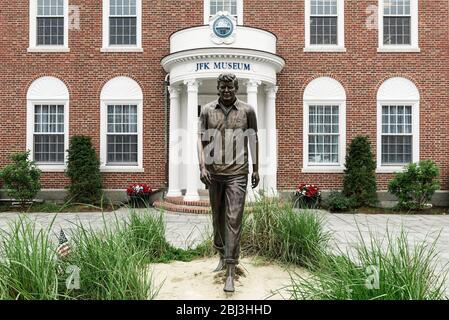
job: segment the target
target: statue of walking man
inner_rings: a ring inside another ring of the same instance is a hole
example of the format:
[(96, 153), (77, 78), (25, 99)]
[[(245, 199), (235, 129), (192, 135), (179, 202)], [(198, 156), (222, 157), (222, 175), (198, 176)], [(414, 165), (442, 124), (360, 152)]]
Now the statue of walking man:
[(242, 228), (242, 221), (249, 173), (248, 156), (248, 145), (251, 153), (252, 165), (251, 187), (256, 188), (259, 183), (258, 158), (259, 149), (257, 131), (257, 118), (254, 108), (248, 104), (236, 98), (239, 86), (236, 76), (232, 74), (222, 74), (217, 78), (218, 99), (207, 104), (202, 109), (199, 122), (198, 153), (201, 181), (208, 186), (213, 217), (214, 247), (220, 255), (219, 263), (215, 271), (226, 270), (225, 292), (235, 292), (234, 283), (236, 266), (239, 262), (240, 246), (240, 240)]

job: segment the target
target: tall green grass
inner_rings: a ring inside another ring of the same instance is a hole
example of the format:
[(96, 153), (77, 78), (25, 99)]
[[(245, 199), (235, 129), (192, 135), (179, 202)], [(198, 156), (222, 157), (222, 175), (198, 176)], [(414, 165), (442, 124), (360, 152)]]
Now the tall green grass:
[(313, 267), (320, 258), (320, 255), (327, 250), (330, 237), (330, 234), (324, 230), (323, 226), (324, 222), (322, 217), (311, 211), (305, 210), (300, 211), (294, 210), (293, 206), (291, 202), (283, 202), (278, 198), (269, 198), (261, 195), (251, 207), (251, 211), (244, 214), (244, 220), (241, 246), (244, 253), (252, 255), (258, 255), (286, 262), (304, 266)]
[[(0, 299), (89, 299), (102, 300), (153, 299), (159, 290), (153, 286), (151, 273), (148, 264), (154, 262), (168, 262), (174, 260), (190, 261), (198, 257), (212, 255), (213, 251), (210, 239), (196, 247), (185, 250), (175, 248), (165, 240), (165, 226), (162, 215), (155, 215), (150, 212), (137, 213), (132, 211), (127, 220), (117, 218), (110, 220), (103, 219), (103, 225), (98, 231), (73, 222), (70, 243), (72, 250), (69, 256), (63, 259), (58, 258), (56, 251), (58, 243), (55, 235), (51, 233), (53, 223), (43, 230), (35, 222), (22, 216), (10, 225), (9, 231), (0, 230)], [(69, 276), (66, 272), (73, 267), (79, 270), (79, 289), (67, 289), (66, 281)]]
[(145, 252), (136, 247), (134, 243), (130, 243), (124, 229), (120, 229), (121, 225), (117, 224), (117, 228), (109, 227), (99, 232), (91, 229), (86, 229), (82, 226), (78, 226), (73, 238), (74, 249), (66, 261), (66, 265), (73, 265), (80, 269), (80, 290), (70, 290), (67, 294), (70, 298), (79, 299), (110, 300), (140, 300), (153, 299), (156, 293), (153, 289), (151, 279), (151, 275), (146, 267)]
[(0, 232), (0, 295), (1, 299), (19, 299), (23, 300), (38, 299), (53, 300), (59, 297), (58, 289), (59, 277), (57, 272), (58, 266), (58, 262), (55, 251), (55, 246), (51, 239), (49, 229), (39, 229), (32, 220), (20, 215), (18, 219), (9, 225), (9, 231), (4, 231)]
[(447, 271), (438, 271), (437, 264), (437, 252), (435, 248), (436, 241), (430, 244), (420, 243), (410, 246), (406, 233), (402, 231), (396, 238), (388, 234), (383, 242), (371, 234), (368, 244), (361, 238), (359, 245), (355, 247), (354, 254), (345, 253), (340, 255), (325, 254), (320, 262), (320, 269), (308, 278), (297, 276), (293, 278), (292, 293), (293, 299), (351, 300), (433, 300), (446, 298), (445, 293), (445, 283), (447, 276)]

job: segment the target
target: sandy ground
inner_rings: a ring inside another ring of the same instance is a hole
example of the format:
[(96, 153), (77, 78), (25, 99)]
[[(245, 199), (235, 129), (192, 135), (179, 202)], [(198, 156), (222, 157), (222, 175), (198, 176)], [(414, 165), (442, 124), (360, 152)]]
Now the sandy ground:
[(235, 284), (235, 293), (225, 293), (223, 290), (225, 275), (225, 271), (214, 273), (212, 272), (218, 263), (218, 258), (208, 258), (187, 262), (175, 262), (168, 264), (153, 264), (149, 266), (153, 272), (152, 276), (154, 285), (160, 289), (159, 293), (156, 297), (156, 300), (174, 300), (178, 299), (189, 300), (203, 300), (228, 299), (243, 300), (247, 299), (254, 300), (273, 299), (278, 300), (289, 299), (290, 295), (287, 286), (291, 284), (291, 277), (296, 273), (306, 277), (308, 272), (301, 268), (281, 266), (272, 262), (269, 262), (261, 258), (245, 258), (240, 260), (238, 274)]

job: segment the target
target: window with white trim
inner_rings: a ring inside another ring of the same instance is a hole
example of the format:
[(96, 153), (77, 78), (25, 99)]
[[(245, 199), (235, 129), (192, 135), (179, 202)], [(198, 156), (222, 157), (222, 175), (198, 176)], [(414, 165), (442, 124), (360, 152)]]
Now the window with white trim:
[(339, 163), (339, 138), (340, 134), (339, 125), (339, 105), (309, 105), (309, 119), (308, 142), (308, 150), (309, 164), (315, 164), (319, 165), (324, 164), (329, 164), (334, 165)]
[(227, 12), (236, 19), (237, 23), (241, 25), (243, 24), (243, 0), (204, 0), (204, 24), (208, 24), (210, 19), (214, 16), (219, 12)]
[(32, 52), (35, 51), (61, 51), (65, 52), (68, 51), (68, 0), (30, 0), (30, 38), (28, 51)]
[(314, 173), (338, 173), (343, 172), (344, 166), (346, 147), (346, 96), (344, 88), (337, 80), (327, 77), (320, 77), (309, 83), (304, 92), (303, 121), (303, 172)]
[(379, 51), (397, 51), (418, 50), (418, 4), (417, 0), (379, 0)]
[(379, 89), (377, 97), (378, 101), (377, 112), (377, 172), (395, 172), (401, 170), (405, 164), (419, 161), (419, 92), (415, 85), (409, 80), (401, 77), (395, 77), (384, 82)]
[(143, 172), (143, 93), (138, 83), (130, 78), (121, 76), (109, 80), (104, 86), (101, 93), (100, 132), (100, 159), (102, 171), (119, 172)]
[(103, 0), (103, 52), (114, 51), (134, 51), (141, 52), (141, 10), (142, 0)]
[(108, 129), (107, 134), (107, 164), (136, 165), (138, 164), (138, 138), (137, 105), (128, 105), (108, 104), (107, 108), (108, 116), (107, 114), (108, 121), (107, 125)]
[(69, 119), (69, 93), (67, 88), (62, 81), (54, 77), (41, 77), (33, 82), (28, 90), (27, 97), (27, 149), (30, 151), (31, 159), (36, 162), (40, 169), (44, 171), (64, 171), (66, 164), (65, 163), (69, 141), (68, 133)]
[(412, 140), (413, 136), (412, 123), (412, 105), (382, 105), (382, 134), (381, 141), (382, 145), (381, 154), (382, 159), (381, 164), (384, 165), (403, 165), (412, 162)]
[(39, 164), (64, 164), (64, 156), (65, 152), (64, 145), (64, 105), (60, 104), (34, 104), (34, 118), (33, 151), (34, 149), (33, 157), (34, 161)]
[(344, 51), (344, 0), (305, 0), (305, 36), (305, 51)]

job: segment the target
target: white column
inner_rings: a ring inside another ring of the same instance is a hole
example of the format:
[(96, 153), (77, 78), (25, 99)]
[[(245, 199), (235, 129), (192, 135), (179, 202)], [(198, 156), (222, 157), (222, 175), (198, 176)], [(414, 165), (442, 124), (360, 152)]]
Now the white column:
[[(258, 112), (259, 114), (258, 105), (258, 87), (261, 83), (261, 81), (251, 79), (247, 81), (247, 102), (255, 109), (256, 116), (258, 120)], [(249, 155), (248, 159), (249, 161), (249, 171), (250, 173), (249, 178), (247, 195), (249, 201), (255, 201), (255, 196), (259, 191), (260, 185), (254, 189), (252, 189), (251, 182), (252, 171), (252, 167), (253, 161), (251, 157), (251, 151), (252, 150), (248, 149)], [(261, 145), (259, 140), (259, 158), (261, 153), (260, 148)], [(259, 125), (259, 119), (258, 121), (258, 127)], [(262, 183), (262, 177), (261, 180)]]
[(267, 147), (267, 163), (265, 181), (266, 188), (269, 196), (277, 196), (277, 170), (278, 166), (277, 161), (278, 148), (277, 141), (276, 108), (276, 95), (278, 90), (278, 86), (270, 86), (266, 88), (266, 117), (267, 139), (266, 143)]
[(187, 157), (187, 190), (184, 199), (186, 201), (197, 201), (201, 199), (198, 192), (198, 181), (200, 178), (199, 164), (197, 154), (197, 136), (198, 130), (197, 126), (198, 120), (198, 88), (200, 83), (195, 79), (183, 81), (187, 86), (187, 136), (187, 149), (184, 153)]
[(181, 196), (180, 179), (180, 164), (179, 153), (180, 149), (179, 132), (181, 132), (180, 127), (180, 88), (171, 86), (169, 89), (170, 95), (170, 126), (169, 130), (170, 134), (169, 147), (169, 189), (166, 197), (177, 197)]

